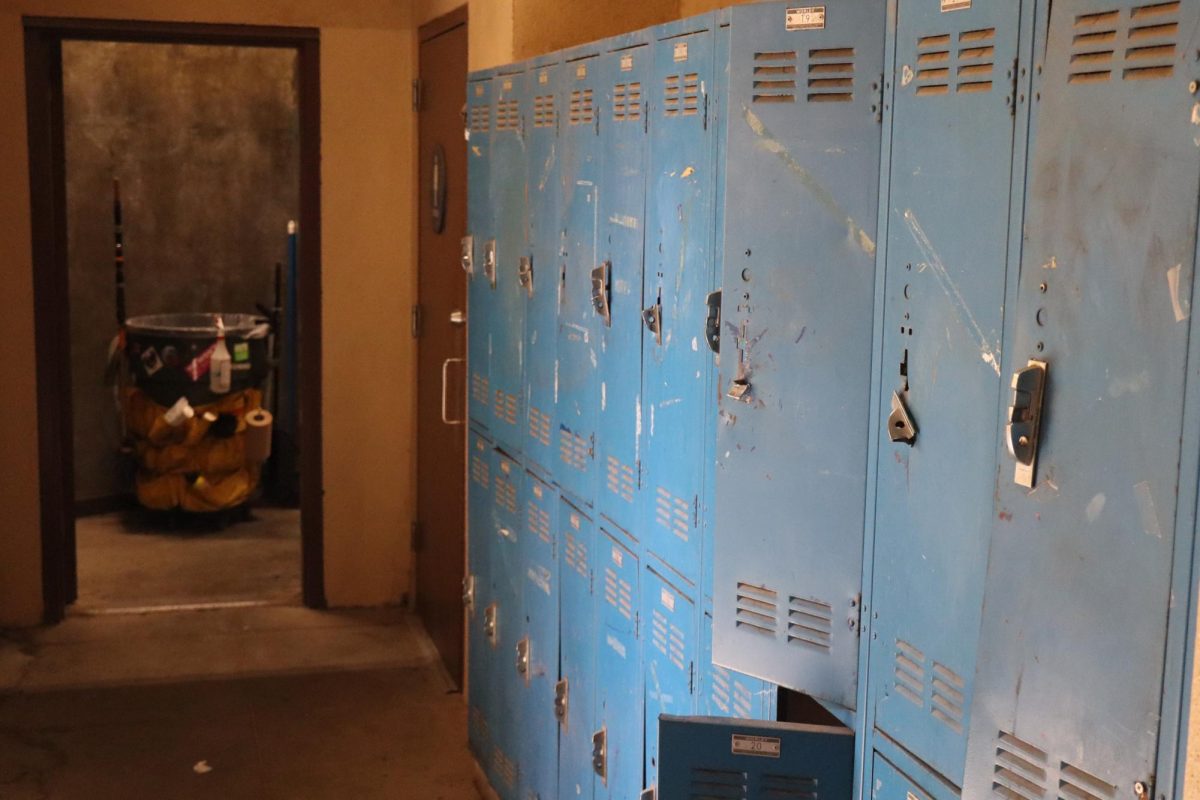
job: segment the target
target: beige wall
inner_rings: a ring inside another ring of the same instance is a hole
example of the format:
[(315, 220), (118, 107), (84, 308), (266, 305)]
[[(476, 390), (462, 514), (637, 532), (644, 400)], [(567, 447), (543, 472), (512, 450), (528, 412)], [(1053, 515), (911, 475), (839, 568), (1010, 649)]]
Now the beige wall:
[(524, 0), (431, 0), (415, 0), (415, 21), (417, 25), (423, 24), (464, 5), (468, 6), (468, 64), (471, 71), (484, 69), (513, 61), (513, 28), (514, 6)]
[[(4, 285), (4, 313), (0, 315), (0, 355), (5, 380), (0, 403), (0, 506), (6, 510), (0, 528), (0, 624), (32, 624), (41, 618), (40, 560), (30, 226), (21, 15), (93, 17), (314, 26), (322, 28), (322, 172), (324, 327), (326, 584), (331, 605), (353, 605), (398, 602), (408, 590), (410, 566), (409, 524), (414, 504), (414, 348), (407, 329), (408, 310), (415, 297), (413, 174), (413, 123), (408, 90), (416, 62), (410, 4), (349, 0), (330, 5), (320, 0), (246, 2), (229, 0), (0, 0), (0, 130), (0, 231), (9, 256), (0, 263), (0, 285)], [(373, 390), (358, 396), (353, 390), (369, 385)]]
[(597, 3), (590, 0), (516, 0), (514, 11), (514, 34), (513, 50), (517, 58), (521, 59), (619, 34), (633, 31), (680, 17), (680, 0), (609, 0), (603, 3)]

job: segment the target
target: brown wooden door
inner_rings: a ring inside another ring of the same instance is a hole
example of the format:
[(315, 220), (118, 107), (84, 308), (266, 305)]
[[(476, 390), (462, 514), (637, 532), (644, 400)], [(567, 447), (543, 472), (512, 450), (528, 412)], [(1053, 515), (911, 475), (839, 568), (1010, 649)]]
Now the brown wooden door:
[[(462, 685), (464, 635), (461, 587), (465, 561), (465, 355), (466, 331), (462, 316), (466, 308), (466, 279), (460, 264), (460, 240), (465, 234), (467, 206), (466, 156), (462, 114), (467, 74), (467, 30), (465, 9), (422, 26), (419, 56), (418, 121), (420, 165), (419, 218), (418, 358), (418, 407), (417, 608), (453, 680)], [(440, 182), (445, 194), (440, 203), (435, 196), (435, 184)]]

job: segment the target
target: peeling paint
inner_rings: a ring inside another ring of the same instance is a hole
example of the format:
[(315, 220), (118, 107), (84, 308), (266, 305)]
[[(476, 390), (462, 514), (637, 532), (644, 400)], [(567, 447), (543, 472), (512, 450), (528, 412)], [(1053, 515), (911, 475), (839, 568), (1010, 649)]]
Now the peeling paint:
[(1178, 322), (1184, 321), (1188, 315), (1188, 301), (1180, 296), (1180, 282), (1181, 264), (1177, 264), (1167, 270), (1167, 283), (1175, 319)]
[(619, 215), (615, 214), (610, 216), (608, 221), (613, 224), (630, 229), (635, 230), (639, 229), (639, 219), (630, 215)]
[(1161, 539), (1162, 533), (1158, 518), (1156, 507), (1149, 484), (1145, 480), (1134, 485), (1133, 489), (1140, 511), (1143, 531), (1148, 535)]
[(682, 398), (673, 398), (666, 400), (662, 401), (657, 405), (664, 408), (676, 405), (682, 402)]
[(1085, 508), (1085, 513), (1089, 522), (1095, 522), (1100, 515), (1106, 503), (1106, 496), (1102, 493), (1098, 493), (1089, 501)]
[(601, 411), (606, 410), (606, 382), (602, 381), (601, 386)]
[(902, 72), (901, 85), (906, 86), (910, 84), (914, 77), (914, 72), (908, 64), (902, 66)]
[(1111, 397), (1116, 398), (1126, 394), (1134, 394), (1140, 392), (1149, 387), (1150, 379), (1149, 371), (1143, 371), (1129, 378), (1112, 378), (1109, 382), (1108, 389), (1108, 393)]
[(1052, 270), (1057, 269), (1057, 264), (1055, 256), (1051, 256), (1050, 260), (1042, 265), (1043, 269)]
[(691, 348), (693, 352), (698, 352), (698, 339), (694, 336), (691, 341)]
[(543, 172), (538, 184), (538, 191), (543, 193), (550, 177), (554, 165), (556, 161), (556, 148), (554, 142), (551, 142), (550, 151), (543, 165)]
[(482, 157), (482, 153), (480, 149), (477, 145), (472, 145), (471, 149), (473, 153), (476, 157)]
[(691, 177), (695, 172), (694, 167), (690, 166), (684, 169), (680, 176), (681, 179), (685, 179)]

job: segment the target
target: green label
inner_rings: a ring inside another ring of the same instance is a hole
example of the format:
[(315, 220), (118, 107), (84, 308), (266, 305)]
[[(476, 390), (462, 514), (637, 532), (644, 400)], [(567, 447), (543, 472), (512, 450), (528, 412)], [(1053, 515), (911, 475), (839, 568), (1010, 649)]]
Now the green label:
[(250, 356), (248, 343), (243, 342), (241, 343), (235, 343), (233, 349), (233, 360), (236, 362), (243, 362), (248, 361)]

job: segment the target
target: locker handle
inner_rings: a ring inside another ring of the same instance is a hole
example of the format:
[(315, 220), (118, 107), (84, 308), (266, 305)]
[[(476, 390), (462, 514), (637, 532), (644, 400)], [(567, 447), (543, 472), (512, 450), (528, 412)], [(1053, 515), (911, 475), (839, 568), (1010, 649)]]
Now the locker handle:
[(463, 424), (464, 420), (460, 419), (452, 420), (447, 417), (447, 376), (450, 363), (465, 363), (465, 359), (460, 357), (452, 357), (444, 360), (442, 367), (441, 408), (441, 419), (444, 424), (454, 426)]
[(917, 433), (917, 428), (903, 400), (898, 393), (894, 391), (891, 398), (891, 410), (887, 422), (889, 436), (892, 442), (900, 442), (910, 445), (914, 444)]
[(1047, 362), (1030, 359), (1027, 366), (1014, 373), (1011, 384), (1013, 399), (1009, 410), (1005, 436), (1007, 448), (1016, 461), (1013, 482), (1028, 488), (1034, 488), (1036, 460), (1039, 442), (1043, 402), (1047, 372)]
[(569, 702), (569, 682), (568, 678), (564, 677), (556, 683), (555, 688), (554, 710), (555, 716), (560, 722), (565, 724), (568, 716)]
[(606, 740), (607, 736), (606, 728), (602, 728), (593, 734), (592, 739), (592, 764), (595, 774), (600, 777), (604, 785), (607, 785), (607, 744)]
[(467, 575), (463, 580), (463, 594), (462, 598), (464, 606), (470, 616), (474, 616), (475, 606), (475, 575)]
[(662, 346), (662, 309), (661, 302), (643, 310), (642, 314), (644, 322), (648, 330), (652, 332), (655, 336), (656, 344)]
[(519, 259), (518, 270), (518, 279), (519, 285), (525, 289), (529, 297), (533, 297), (533, 266), (531, 257), (524, 256)]
[(461, 252), (460, 255), (460, 263), (465, 273), (469, 276), (473, 276), (473, 237), (469, 235), (461, 238), (460, 243)]
[(491, 239), (486, 242), (484, 250), (484, 260), (483, 269), (484, 275), (488, 278), (491, 288), (495, 290), (496, 284), (496, 243), (494, 239)]
[(719, 289), (708, 294), (706, 300), (708, 310), (705, 327), (705, 337), (712, 352), (719, 354), (720, 350), (720, 334), (722, 291)]
[(530, 681), (529, 667), (530, 661), (530, 643), (527, 636), (519, 641), (516, 646), (516, 670), (518, 674), (524, 677), (526, 684)]
[(611, 328), (611, 291), (610, 287), (611, 261), (606, 261), (591, 271), (591, 298), (593, 307), (598, 315), (602, 318), (606, 326)]

